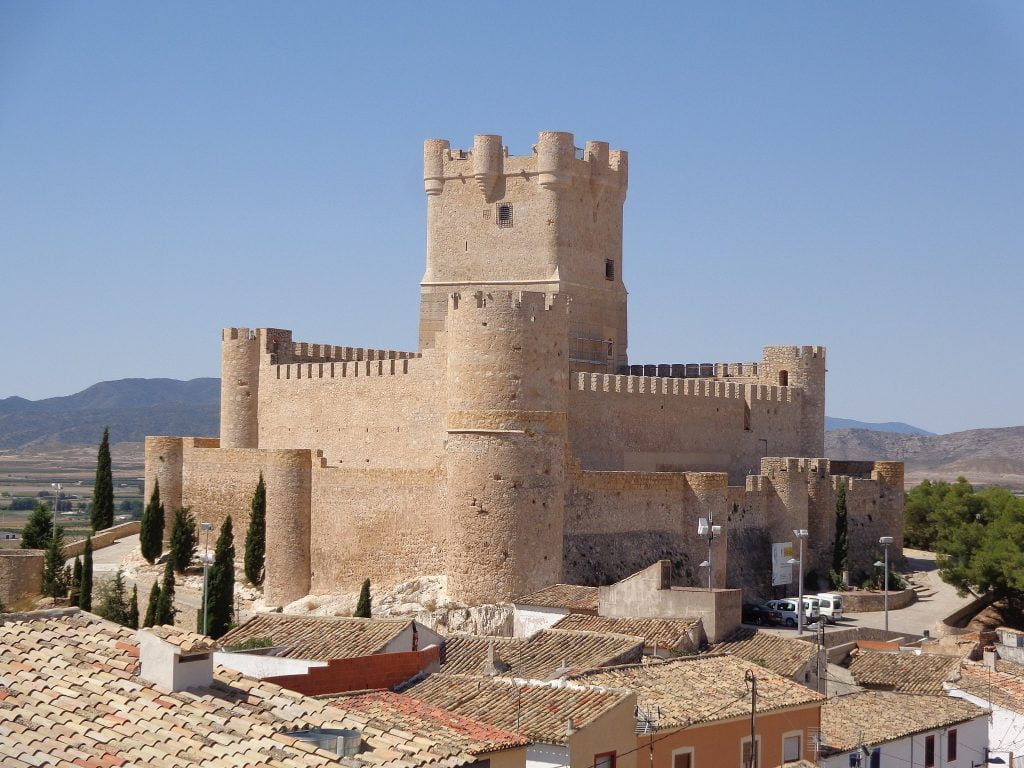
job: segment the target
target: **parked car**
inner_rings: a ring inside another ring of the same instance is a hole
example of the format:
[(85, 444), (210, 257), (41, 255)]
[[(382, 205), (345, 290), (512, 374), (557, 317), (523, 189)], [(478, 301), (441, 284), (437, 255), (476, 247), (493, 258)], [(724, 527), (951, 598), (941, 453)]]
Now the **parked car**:
[[(798, 598), (786, 598), (770, 601), (766, 604), (768, 608), (778, 611), (782, 617), (782, 622), (785, 626), (792, 627), (797, 627), (799, 622), (797, 610)], [(804, 627), (817, 620), (816, 616), (812, 617), (810, 612), (812, 607), (808, 599), (805, 596), (804, 603)]]
[(819, 607), (821, 614), (828, 623), (834, 623), (843, 617), (844, 607), (842, 595), (835, 593), (821, 593), (816, 596), (819, 602)]
[(743, 604), (742, 609), (742, 622), (745, 623), (759, 625), (777, 625), (783, 623), (783, 618), (780, 612), (764, 605), (754, 604)]

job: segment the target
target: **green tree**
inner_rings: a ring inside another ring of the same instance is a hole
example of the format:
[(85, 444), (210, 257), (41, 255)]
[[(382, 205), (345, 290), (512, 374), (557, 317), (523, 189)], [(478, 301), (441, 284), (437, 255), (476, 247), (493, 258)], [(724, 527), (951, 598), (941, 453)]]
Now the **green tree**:
[(264, 575), (265, 551), (266, 537), (266, 490), (263, 477), (261, 472), (251, 503), (251, 513), (245, 541), (244, 560), (244, 570), (246, 577), (250, 583), (257, 586), (263, 583)]
[(235, 553), (233, 541), (233, 530), (232, 517), (228, 515), (222, 525), (216, 544), (213, 564), (209, 569), (207, 591), (204, 597), (207, 613), (207, 633), (210, 637), (217, 638), (225, 634), (231, 625), (234, 594), (234, 563)]
[(128, 627), (130, 607), (124, 577), (123, 570), (119, 567), (113, 580), (101, 582), (98, 592), (99, 602), (96, 614), (108, 620)]
[(92, 611), (93, 577), (93, 549), (90, 535), (86, 540), (83, 553), (82, 575), (79, 598), (79, 607), (85, 611)]
[(169, 560), (177, 573), (184, 573), (194, 557), (198, 543), (198, 539), (195, 519), (188, 508), (181, 507), (176, 510), (170, 536), (170, 555)]
[(953, 484), (941, 481), (935, 483), (925, 480), (906, 494), (904, 512), (904, 546), (928, 550), (934, 550), (940, 534), (940, 527), (949, 525), (951, 521), (961, 520), (968, 521), (983, 511), (984, 502), (982, 497), (975, 493), (973, 486), (962, 476)]
[(93, 531), (101, 530), (112, 526), (114, 519), (114, 492), (111, 459), (109, 445), (109, 429), (105, 427), (98, 453), (91, 514), (91, 524)]
[(835, 506), (836, 518), (836, 530), (834, 546), (832, 570), (841, 576), (847, 569), (848, 561), (848, 516), (846, 492), (846, 484), (841, 479), (837, 484), (837, 489)]
[(140, 547), (142, 556), (151, 564), (157, 560), (162, 553), (165, 522), (165, 511), (160, 499), (159, 482), (156, 480), (150, 500), (145, 509), (142, 516), (140, 530)]
[(62, 527), (58, 526), (49, 540), (44, 560), (41, 593), (45, 596), (55, 598), (62, 598), (66, 596), (69, 586), (65, 578), (65, 559), (63, 555), (64, 540)]
[(371, 618), (372, 610), (372, 603), (370, 593), (370, 580), (366, 579), (362, 585), (355, 609), (353, 613), (353, 617)]
[(80, 556), (76, 556), (73, 566), (72, 575), (69, 592), (69, 601), (71, 605), (78, 606), (80, 597), (83, 568)]
[(176, 611), (174, 606), (175, 590), (175, 581), (172, 561), (168, 558), (159, 592), (157, 607), (152, 625), (173, 625)]
[(154, 581), (149, 595), (143, 626), (148, 627), (153, 626), (156, 619), (160, 594), (160, 589), (158, 581)]
[(139, 625), (139, 617), (138, 592), (137, 585), (133, 585), (131, 598), (129, 603), (126, 626), (133, 629), (138, 629)]
[(45, 505), (39, 504), (29, 516), (21, 532), (21, 549), (46, 549), (51, 538), (53, 529), (53, 518), (51, 513)]

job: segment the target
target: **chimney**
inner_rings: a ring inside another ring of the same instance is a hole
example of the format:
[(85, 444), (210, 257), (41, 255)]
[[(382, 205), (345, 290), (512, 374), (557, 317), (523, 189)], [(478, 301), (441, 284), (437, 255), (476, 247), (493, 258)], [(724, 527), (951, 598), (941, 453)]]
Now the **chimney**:
[(170, 626), (160, 626), (139, 630), (136, 636), (139, 646), (140, 669), (139, 677), (163, 689), (174, 692), (194, 688), (210, 686), (213, 679), (213, 652), (217, 645), (209, 638)]
[(487, 660), (484, 667), (484, 674), (488, 676), (497, 676), (509, 670), (509, 665), (504, 662), (496, 653), (494, 641), (492, 639), (488, 644)]

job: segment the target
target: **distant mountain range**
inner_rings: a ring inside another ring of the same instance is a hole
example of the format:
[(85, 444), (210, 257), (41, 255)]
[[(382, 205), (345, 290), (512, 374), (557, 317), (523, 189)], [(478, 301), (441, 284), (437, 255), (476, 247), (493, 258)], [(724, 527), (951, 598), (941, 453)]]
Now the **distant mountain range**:
[(928, 435), (936, 434), (902, 422), (887, 422), (881, 423), (863, 422), (850, 419), (831, 417), (826, 417), (825, 428), (827, 432), (842, 429), (853, 429), (904, 434)]
[(19, 397), (0, 398), (0, 449), (16, 449), (35, 444), (99, 444), (104, 426), (110, 426), (111, 442), (141, 442), (147, 434), (214, 436), (219, 433), (219, 412), (220, 380), (215, 378), (200, 378), (187, 381), (168, 379), (126, 379), (99, 383), (73, 395), (32, 401)]
[[(0, 400), (0, 449), (16, 449), (45, 444), (98, 444), (104, 426), (110, 426), (112, 442), (141, 442), (147, 434), (214, 436), (219, 433), (219, 378), (201, 378), (188, 381), (168, 379), (128, 379), (98, 383), (74, 395), (31, 401), (16, 396)], [(953, 479), (962, 474), (975, 483), (999, 483), (1024, 490), (1024, 427), (975, 430), (938, 436), (901, 422), (878, 424), (829, 417), (826, 426), (826, 456), (847, 459), (885, 459), (906, 461), (908, 480), (917, 481), (925, 477)]]

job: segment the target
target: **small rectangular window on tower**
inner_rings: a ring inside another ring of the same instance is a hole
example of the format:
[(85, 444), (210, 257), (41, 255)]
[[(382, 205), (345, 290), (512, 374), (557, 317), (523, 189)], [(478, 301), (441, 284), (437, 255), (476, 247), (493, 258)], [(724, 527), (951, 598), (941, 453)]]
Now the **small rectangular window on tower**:
[(605, 259), (605, 279), (611, 281), (615, 279), (615, 267), (614, 260), (610, 259)]
[(513, 226), (513, 207), (511, 203), (501, 203), (497, 205), (496, 221), (498, 226), (502, 228), (509, 228)]

